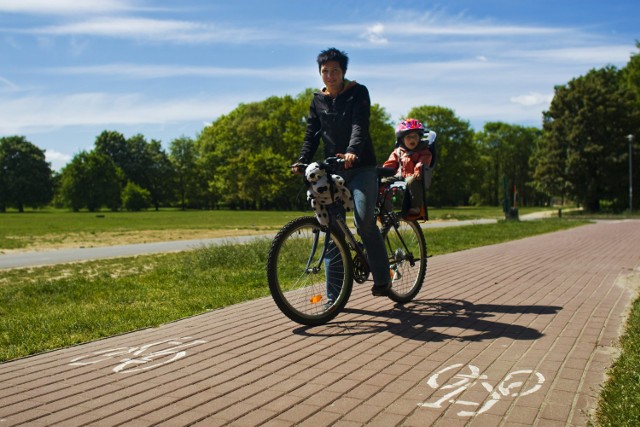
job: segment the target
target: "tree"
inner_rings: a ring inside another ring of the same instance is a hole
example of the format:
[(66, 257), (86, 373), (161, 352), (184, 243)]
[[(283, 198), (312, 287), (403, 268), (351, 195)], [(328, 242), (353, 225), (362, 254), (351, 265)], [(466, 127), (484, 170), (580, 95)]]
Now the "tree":
[(372, 104), (371, 108), (370, 125), (370, 133), (372, 140), (378, 163), (381, 164), (386, 160), (391, 152), (395, 147), (395, 129), (388, 113), (382, 107), (377, 104)]
[(437, 132), (437, 165), (434, 171), (432, 183), (429, 193), (429, 202), (437, 206), (455, 206), (468, 204), (471, 195), (477, 192), (480, 169), (480, 163), (477, 152), (477, 148), (473, 141), (473, 133), (468, 122), (459, 119), (452, 110), (437, 106), (422, 106), (413, 108), (407, 116), (421, 121), (427, 128)]
[[(625, 68), (622, 70), (626, 86), (630, 92), (634, 94), (636, 102), (636, 114), (640, 109), (640, 53), (634, 53), (631, 57)], [(633, 175), (633, 181), (632, 186), (635, 194), (633, 195), (634, 209), (638, 209), (640, 205), (640, 151), (638, 150), (640, 139), (640, 128), (636, 127), (634, 131), (630, 133), (632, 140), (631, 150)], [(636, 41), (636, 47), (640, 50), (640, 42)], [(626, 161), (629, 162), (628, 156)]]
[(50, 163), (46, 162), (44, 151), (28, 141), (24, 136), (11, 136), (0, 138), (0, 212), (4, 212), (7, 207), (15, 207), (20, 212), (24, 211), (25, 206), (36, 208), (44, 206), (51, 202), (53, 195), (53, 184)]
[[(640, 104), (640, 53), (634, 53), (631, 57), (625, 68), (622, 70), (625, 82), (628, 88), (634, 93), (637, 103)], [(640, 50), (640, 42), (636, 42), (636, 47)]]
[(150, 200), (151, 200), (150, 192), (131, 182), (128, 182), (122, 192), (122, 203), (124, 208), (130, 211), (140, 211), (148, 208), (151, 204)]
[[(265, 209), (276, 207), (282, 209), (292, 208), (293, 204), (291, 195), (299, 191), (300, 181), (291, 176), (288, 166), (297, 158), (304, 134), (305, 125), (304, 120), (308, 111), (309, 100), (302, 93), (297, 99), (290, 96), (281, 97), (271, 97), (261, 102), (240, 105), (230, 113), (222, 116), (202, 131), (196, 143), (208, 188), (210, 204), (215, 205), (220, 202), (234, 208), (254, 209), (258, 207)], [(267, 169), (270, 176), (269, 189), (265, 188), (264, 174)], [(262, 188), (266, 192), (257, 197), (255, 188)], [(278, 170), (274, 175), (272, 168)]]
[[(109, 131), (105, 130), (101, 134), (97, 136), (94, 145), (96, 153), (106, 155), (113, 161), (115, 165), (121, 168), (123, 172), (125, 172), (130, 169), (129, 164), (131, 161), (131, 153), (126, 139), (123, 134), (116, 131)], [(124, 187), (125, 182), (121, 183)]]
[(115, 165), (123, 171), (124, 179), (121, 183), (122, 188), (130, 181), (149, 191), (152, 203), (157, 211), (161, 204), (170, 202), (172, 192), (173, 174), (173, 168), (166, 153), (163, 149), (160, 141), (152, 140), (148, 142), (142, 134), (137, 134), (127, 139), (118, 132), (105, 130), (97, 138), (95, 142), (95, 150), (99, 153), (106, 155), (112, 159)]
[(185, 136), (172, 140), (170, 147), (169, 159), (172, 165), (174, 172), (174, 187), (181, 207), (184, 211), (188, 206), (193, 207), (200, 207), (205, 198), (206, 188), (203, 184), (204, 180), (201, 178), (201, 174), (199, 166), (199, 154), (194, 140)]
[(168, 204), (173, 201), (174, 185), (174, 177), (175, 171), (167, 153), (163, 149), (160, 141), (152, 140), (145, 146), (145, 155), (146, 159), (142, 166), (142, 172), (143, 182), (141, 186), (149, 191), (150, 200), (156, 211), (159, 210), (160, 204)]
[(601, 200), (608, 200), (613, 210), (623, 210), (627, 199), (627, 136), (637, 130), (639, 120), (634, 96), (622, 82), (619, 71), (613, 65), (597, 70), (592, 70), (584, 76), (571, 80), (567, 85), (555, 87), (555, 95), (549, 110), (544, 113), (543, 136), (536, 162), (535, 178), (539, 187), (548, 192), (559, 192), (575, 200), (591, 212), (599, 212)]
[[(202, 131), (197, 140), (196, 145), (207, 185), (210, 204), (222, 203), (230, 207), (270, 209), (304, 209), (307, 205), (305, 194), (301, 187), (300, 178), (292, 175), (289, 166), (298, 158), (304, 135), (309, 108), (313, 90), (307, 89), (296, 97), (271, 97), (263, 101), (240, 105), (228, 115), (223, 115)], [(385, 111), (378, 105), (373, 105), (371, 111), (371, 134), (379, 157), (386, 156), (392, 148), (393, 128)], [(322, 157), (322, 150), (317, 150), (316, 158)]]
[(106, 154), (95, 151), (89, 152), (83, 151), (75, 155), (71, 162), (61, 170), (61, 197), (74, 212), (86, 207), (91, 212), (99, 210), (102, 206), (106, 206), (115, 211), (120, 207), (121, 201), (120, 197), (121, 193), (120, 183), (122, 179), (122, 172)]
[(483, 131), (477, 133), (476, 138), (480, 151), (484, 169), (480, 181), (480, 200), (491, 205), (499, 205), (503, 197), (503, 177), (507, 179), (508, 190), (517, 189), (518, 204), (523, 205), (536, 204), (539, 200), (537, 193), (531, 185), (533, 174), (531, 163), (531, 158), (541, 134), (541, 129), (508, 124), (500, 122), (485, 123)]

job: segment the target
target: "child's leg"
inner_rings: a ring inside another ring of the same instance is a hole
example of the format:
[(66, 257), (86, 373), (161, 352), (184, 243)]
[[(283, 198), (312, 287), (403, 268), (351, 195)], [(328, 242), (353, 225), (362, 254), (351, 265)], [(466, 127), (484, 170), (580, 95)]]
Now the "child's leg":
[(409, 184), (408, 187), (411, 198), (411, 208), (420, 211), (424, 203), (424, 197), (422, 184), (422, 180), (415, 180)]

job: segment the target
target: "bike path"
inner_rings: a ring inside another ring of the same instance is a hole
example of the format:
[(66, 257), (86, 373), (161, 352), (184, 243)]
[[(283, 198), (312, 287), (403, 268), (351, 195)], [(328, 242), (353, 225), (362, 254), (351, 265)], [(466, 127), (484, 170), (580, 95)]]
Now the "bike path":
[(241, 304), (157, 327), (0, 364), (0, 426), (326, 426), (585, 426), (614, 355), (614, 347), (640, 275), (640, 220), (595, 223), (574, 229), (430, 258), (426, 286), (415, 301), (401, 307), (384, 298), (371, 297), (368, 283), (356, 286), (346, 311), (326, 326), (310, 328), (296, 325), (283, 316), (269, 297)]

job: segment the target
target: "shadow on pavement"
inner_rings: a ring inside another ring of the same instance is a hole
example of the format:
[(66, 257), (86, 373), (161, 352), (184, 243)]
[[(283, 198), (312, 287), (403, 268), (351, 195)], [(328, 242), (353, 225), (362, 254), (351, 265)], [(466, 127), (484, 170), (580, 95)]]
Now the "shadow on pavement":
[(294, 333), (307, 336), (340, 336), (373, 334), (385, 331), (413, 340), (436, 342), (448, 340), (467, 341), (478, 341), (505, 338), (516, 340), (536, 340), (544, 335), (535, 329), (521, 325), (490, 320), (497, 313), (517, 314), (550, 315), (558, 313), (562, 308), (555, 306), (474, 304), (464, 300), (444, 299), (415, 300), (404, 305), (398, 304), (392, 309), (381, 311), (374, 311), (350, 308), (346, 308), (343, 313), (361, 315), (356, 319), (341, 321), (339, 315), (336, 320), (320, 327), (302, 327), (295, 329)]

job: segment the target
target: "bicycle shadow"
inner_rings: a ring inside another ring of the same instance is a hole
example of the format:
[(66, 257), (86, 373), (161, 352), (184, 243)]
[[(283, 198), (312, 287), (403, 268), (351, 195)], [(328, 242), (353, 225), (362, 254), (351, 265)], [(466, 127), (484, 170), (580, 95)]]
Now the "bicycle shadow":
[[(534, 340), (544, 336), (541, 332), (533, 328), (521, 325), (496, 321), (488, 319), (500, 313), (547, 315), (557, 314), (562, 308), (557, 306), (515, 305), (477, 304), (462, 300), (447, 299), (430, 299), (426, 300), (416, 300), (406, 304), (396, 304), (393, 309), (378, 311), (350, 308), (345, 308), (344, 313), (362, 315), (358, 319), (342, 320), (333, 321), (321, 327), (301, 327), (294, 330), (296, 334), (308, 336), (347, 336), (371, 334), (386, 331), (408, 339), (433, 342), (439, 342), (448, 340), (469, 341), (479, 341), (506, 338), (516, 340)], [(385, 316), (388, 320), (379, 320)]]

